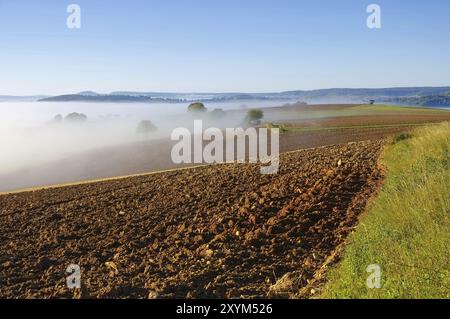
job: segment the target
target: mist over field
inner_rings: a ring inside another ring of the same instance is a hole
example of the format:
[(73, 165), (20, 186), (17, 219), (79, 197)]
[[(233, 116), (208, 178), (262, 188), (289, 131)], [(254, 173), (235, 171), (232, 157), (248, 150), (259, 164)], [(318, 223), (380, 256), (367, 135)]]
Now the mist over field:
[[(450, 40), (450, 0), (370, 1), (359, 0), (267, 1), (142, 1), (24, 1), (0, 0), (0, 299), (24, 300), (55, 299), (154, 299), (162, 312), (178, 316), (215, 317), (216, 313), (235, 315), (303, 311), (306, 299), (449, 299), (450, 295), (450, 213)], [(162, 300), (176, 300), (168, 308)], [(261, 300), (250, 304), (244, 300)]]
[[(31, 168), (46, 163), (67, 158), (88, 151), (113, 146), (145, 141), (168, 139), (173, 129), (177, 127), (192, 128), (194, 117), (186, 112), (189, 103), (170, 104), (116, 103), (67, 103), (5, 102), (0, 104), (0, 149), (2, 150), (0, 160), (0, 176)], [(216, 103), (206, 104), (209, 113), (217, 108), (227, 111), (225, 116), (217, 118), (204, 114), (205, 125), (222, 128), (231, 127), (238, 127), (242, 124), (246, 110), (253, 107), (268, 107), (281, 104), (272, 100), (271, 102), (250, 102)], [(143, 120), (149, 120), (157, 127), (157, 131), (147, 134), (137, 134), (138, 123)], [(54, 117), (59, 114), (64, 117), (73, 112), (85, 114), (88, 120), (81, 122), (64, 120), (55, 122)]]

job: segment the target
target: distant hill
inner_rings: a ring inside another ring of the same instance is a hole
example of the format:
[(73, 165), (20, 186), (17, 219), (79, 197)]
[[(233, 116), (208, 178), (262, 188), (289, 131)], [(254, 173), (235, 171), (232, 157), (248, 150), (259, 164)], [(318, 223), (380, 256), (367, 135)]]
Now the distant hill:
[(412, 105), (432, 107), (450, 107), (450, 94), (445, 95), (426, 96), (416, 97), (408, 97), (394, 98), (389, 101), (395, 104), (404, 105)]
[(37, 100), (40, 102), (98, 102), (121, 103), (152, 103), (161, 102), (172, 103), (183, 102), (182, 100), (163, 98), (155, 98), (147, 96), (118, 95), (94, 95), (74, 94), (69, 95), (63, 95), (52, 97), (45, 98)]
[(316, 97), (337, 96), (343, 96), (356, 97), (361, 96), (368, 97), (372, 96), (377, 97), (410, 97), (414, 96), (441, 95), (450, 93), (450, 86), (444, 87), (410, 87), (388, 88), (338, 88), (324, 89), (305, 91), (288, 91), (279, 94), (301, 96), (312, 98)]
[[(162, 102), (168, 103), (191, 102), (225, 102), (254, 100), (279, 101), (293, 100), (298, 101), (303, 101), (309, 103), (365, 103), (370, 100), (374, 100), (378, 103), (392, 102), (391, 103), (406, 101), (415, 105), (436, 106), (431, 102), (447, 105), (447, 100), (442, 98), (447, 96), (450, 92), (450, 87), (405, 87), (403, 88), (378, 88), (374, 89), (366, 88), (337, 88), (314, 90), (306, 90), (266, 93), (181, 93), (145, 92), (114, 92), (110, 94), (99, 94), (89, 91), (81, 92), (77, 94), (63, 95), (40, 99), (40, 101), (53, 102), (67, 102), (74, 101), (97, 102), (132, 102), (149, 103)], [(440, 97), (434, 102), (432, 101), (430, 97)], [(428, 98), (429, 102), (425, 102)], [(404, 100), (407, 98), (411, 100)]]
[(79, 92), (78, 95), (89, 96), (98, 96), (102, 94), (99, 94), (93, 91), (81, 91), (83, 92)]
[(126, 102), (131, 103), (177, 103), (198, 101), (203, 102), (221, 102), (234, 101), (257, 100), (284, 100), (287, 98), (279, 97), (269, 97), (259, 94), (246, 94), (242, 93), (230, 94), (210, 94), (206, 95), (196, 94), (178, 94), (170, 93), (166, 94), (162, 93), (147, 94), (129, 93), (117, 93), (103, 95), (83, 94), (70, 94), (44, 98), (37, 100), (40, 102), (101, 102), (122, 103)]

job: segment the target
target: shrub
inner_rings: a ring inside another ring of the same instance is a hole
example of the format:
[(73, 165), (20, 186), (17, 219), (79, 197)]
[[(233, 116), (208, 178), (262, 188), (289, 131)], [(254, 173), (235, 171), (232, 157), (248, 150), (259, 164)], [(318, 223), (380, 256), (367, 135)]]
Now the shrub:
[(248, 111), (246, 117), (246, 121), (251, 124), (256, 124), (256, 125), (261, 123), (261, 119), (263, 118), (264, 114), (262, 110), (258, 109), (252, 109)]
[(267, 122), (266, 127), (269, 131), (273, 128), (278, 128), (280, 133), (285, 133), (289, 131), (288, 127), (282, 124), (268, 123)]
[(412, 138), (412, 135), (409, 133), (402, 133), (397, 135), (396, 135), (393, 140), (394, 144), (402, 141), (407, 140)]
[(198, 103), (191, 103), (188, 107), (188, 112), (196, 112), (194, 113), (201, 112), (206, 112), (207, 110), (207, 109), (203, 103), (202, 103), (196, 102)]
[(137, 133), (142, 134), (146, 134), (151, 133), (157, 131), (157, 127), (150, 121), (148, 120), (142, 120), (138, 125), (136, 131)]
[(77, 122), (82, 122), (87, 121), (87, 116), (85, 114), (73, 112), (73, 113), (66, 115), (65, 119), (66, 121)]
[(56, 116), (55, 114), (54, 121), (57, 122), (61, 122), (63, 120), (63, 116), (61, 114), (57, 114)]
[(218, 118), (222, 118), (226, 116), (226, 112), (219, 108), (214, 109), (211, 113), (211, 117), (218, 119)]

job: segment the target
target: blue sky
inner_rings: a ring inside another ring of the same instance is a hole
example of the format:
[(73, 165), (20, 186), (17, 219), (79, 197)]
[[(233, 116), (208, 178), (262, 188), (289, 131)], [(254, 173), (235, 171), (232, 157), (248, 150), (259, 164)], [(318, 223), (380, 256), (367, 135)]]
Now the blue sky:
[[(58, 94), (90, 90), (105, 92), (120, 90), (189, 92), (260, 92), (340, 87), (450, 86), (450, 1), (446, 0), (344, 0), (188, 0), (94, 0), (27, 0), (0, 0), (0, 94)], [(366, 7), (372, 3), (380, 4), (382, 11), (382, 28), (378, 30), (368, 29)], [(68, 29), (66, 8), (71, 2), (81, 6), (81, 29)]]

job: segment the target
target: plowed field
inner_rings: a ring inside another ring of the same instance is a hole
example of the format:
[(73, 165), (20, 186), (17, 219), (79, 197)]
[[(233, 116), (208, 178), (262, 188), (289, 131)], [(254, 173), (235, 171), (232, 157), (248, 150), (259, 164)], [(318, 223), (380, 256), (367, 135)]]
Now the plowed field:
[[(162, 298), (185, 297), (189, 298), (286, 297), (294, 295), (311, 280), (355, 226), (359, 215), (376, 189), (381, 179), (378, 161), (383, 143), (380, 139), (290, 152), (282, 155), (279, 175), (260, 175), (259, 165), (233, 164), (201, 167), (129, 178), (5, 195), (0, 196), (0, 298), (70, 297), (80, 298)], [(78, 264), (81, 268), (82, 290), (71, 290), (66, 287), (66, 267), (71, 264)]]

